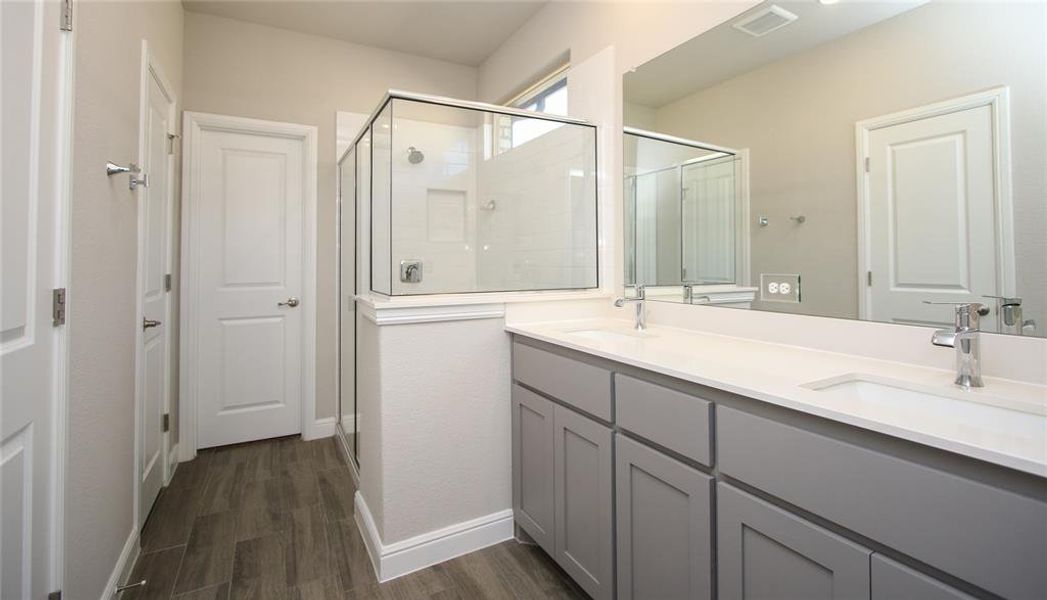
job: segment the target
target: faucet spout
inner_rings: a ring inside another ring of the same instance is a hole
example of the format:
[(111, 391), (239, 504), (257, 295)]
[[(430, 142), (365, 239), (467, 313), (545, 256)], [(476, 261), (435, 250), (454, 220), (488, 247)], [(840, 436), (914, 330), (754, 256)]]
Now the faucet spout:
[(646, 329), (645, 285), (636, 285), (636, 295), (633, 297), (621, 297), (616, 299), (614, 303), (616, 307), (622, 307), (627, 303), (635, 303), (635, 317), (634, 326), (636, 331), (642, 331)]
[(956, 384), (966, 389), (984, 386), (981, 375), (979, 317), (985, 314), (984, 307), (977, 303), (962, 303), (956, 305), (955, 325), (953, 330), (945, 329), (935, 331), (932, 335), (931, 341), (933, 345), (943, 347), (954, 348), (956, 355)]

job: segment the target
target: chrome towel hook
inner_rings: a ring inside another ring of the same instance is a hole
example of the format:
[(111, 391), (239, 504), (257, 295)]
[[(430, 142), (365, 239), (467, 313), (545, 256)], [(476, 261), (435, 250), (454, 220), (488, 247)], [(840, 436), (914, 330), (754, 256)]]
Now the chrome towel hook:
[(146, 188), (148, 185), (146, 175), (142, 175), (140, 179), (134, 176), (141, 173), (141, 168), (134, 163), (129, 163), (129, 166), (123, 167), (109, 160), (106, 165), (106, 174), (110, 177), (117, 174), (128, 173), (130, 177), (129, 182), (129, 189), (134, 190), (139, 184)]

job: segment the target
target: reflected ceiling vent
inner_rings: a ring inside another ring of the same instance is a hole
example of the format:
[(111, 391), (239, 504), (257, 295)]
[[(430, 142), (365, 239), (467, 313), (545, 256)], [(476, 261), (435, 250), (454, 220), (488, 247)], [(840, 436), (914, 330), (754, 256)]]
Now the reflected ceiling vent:
[(776, 5), (771, 5), (744, 16), (733, 23), (733, 27), (754, 37), (760, 37), (781, 28), (798, 19), (796, 15)]

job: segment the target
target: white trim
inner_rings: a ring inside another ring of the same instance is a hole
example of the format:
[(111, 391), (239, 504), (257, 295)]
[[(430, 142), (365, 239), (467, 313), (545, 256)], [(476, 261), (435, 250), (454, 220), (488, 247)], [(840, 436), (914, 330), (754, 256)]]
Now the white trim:
[(869, 154), (869, 136), (873, 130), (989, 105), (992, 115), (994, 170), (994, 190), (996, 195), (997, 293), (1004, 296), (1015, 296), (1016, 272), (1013, 239), (1013, 204), (1011, 187), (1009, 87), (1003, 86), (919, 107), (859, 121), (855, 124), (856, 154), (858, 261), (859, 319), (868, 320), (872, 304), (871, 287), (867, 285), (867, 274), (871, 261), (871, 242), (869, 229), (869, 175), (865, 170), (865, 162)]
[(393, 306), (381, 303), (369, 302), (365, 300), (357, 302), (357, 309), (363, 317), (379, 326), (418, 323), (458, 321), (467, 320), (504, 318), (505, 310), (504, 304), (443, 305), (419, 306)]
[[(140, 444), (144, 433), (141, 429), (141, 414), (143, 397), (142, 364), (144, 348), (144, 337), (139, 325), (144, 317), (144, 308), (142, 301), (144, 282), (143, 278), (145, 257), (141, 251), (147, 225), (144, 220), (144, 212), (138, 209), (136, 270), (135, 363), (133, 482), (134, 521), (139, 527), (143, 526), (141, 511), (141, 451)], [(168, 102), (168, 134), (173, 134), (177, 117), (177, 97), (155, 57), (149, 50), (149, 41), (144, 38), (141, 42), (138, 135), (138, 164), (142, 165), (148, 142), (146, 137), (150, 79), (155, 80)], [(169, 413), (171, 408), (173, 335), (169, 325), (173, 320), (173, 295), (165, 293), (164, 324), (169, 327), (165, 334), (165, 349), (163, 397), (161, 401), (164, 411)], [(173, 239), (176, 232), (174, 216), (174, 184), (175, 164), (173, 155), (168, 155), (166, 162), (168, 171), (166, 194), (168, 208), (166, 237), (167, 271), (173, 268)], [(166, 458), (170, 450), (171, 432), (161, 433), (161, 457)], [(167, 461), (162, 460), (160, 477), (162, 482), (169, 481), (169, 469)], [(137, 192), (134, 199), (139, 206), (142, 198)]]
[(309, 422), (304, 423), (302, 438), (306, 441), (330, 437), (335, 434), (336, 424), (336, 417), (325, 417)]
[(383, 544), (371, 513), (361, 492), (357, 491), (355, 495), (355, 521), (361, 533), (377, 577), (380, 582), (385, 582), (410, 573), (513, 538), (513, 509), (507, 509), (468, 521), (459, 523), (388, 545)]
[[(53, 275), (53, 287), (66, 289), (67, 305), (74, 296), (71, 284), (71, 220), (74, 117), (75, 111), (76, 31), (62, 31), (59, 62), (60, 80), (57, 90), (60, 96), (57, 127), (59, 140), (54, 172), (59, 181), (58, 194), (55, 200), (55, 251)], [(50, 509), (52, 522), (50, 579), (51, 589), (64, 589), (65, 569), (65, 509), (66, 459), (70, 398), (70, 355), (69, 330), (72, 322), (71, 313), (67, 308), (66, 325), (55, 328), (52, 366), (53, 402), (51, 456), (52, 476), (51, 484), (52, 494)], [(74, 5), (79, 0), (70, 0)]]
[(133, 525), (131, 532), (127, 539), (100, 597), (100, 600), (112, 600), (116, 593), (116, 587), (124, 582), (140, 553), (139, 537), (138, 532), (139, 530), (137, 525)]
[(194, 251), (195, 241), (192, 224), (194, 185), (192, 174), (200, 168), (198, 157), (194, 156), (194, 147), (204, 129), (263, 134), (303, 140), (303, 197), (302, 310), (302, 373), (301, 424), (303, 433), (315, 421), (316, 387), (316, 301), (317, 173), (317, 130), (314, 126), (187, 111), (183, 113), (182, 234), (180, 349), (180, 390), (181, 402), (179, 414), (180, 433), (179, 454), (181, 462), (195, 458), (198, 443), (196, 423), (197, 413), (196, 367), (195, 361), (197, 342), (194, 326), (198, 309), (194, 292), (198, 289), (198, 257)]
[(178, 464), (178, 445), (176, 442), (170, 449), (167, 455), (166, 464), (166, 474), (164, 480), (164, 485), (165, 487), (170, 484), (177, 470)]
[(736, 229), (739, 235), (736, 241), (736, 286), (751, 286), (751, 236), (750, 175), (750, 148), (745, 148), (738, 151), (736, 155), (739, 159), (737, 176), (736, 181), (740, 183), (736, 193), (740, 201), (737, 207), (737, 217)]

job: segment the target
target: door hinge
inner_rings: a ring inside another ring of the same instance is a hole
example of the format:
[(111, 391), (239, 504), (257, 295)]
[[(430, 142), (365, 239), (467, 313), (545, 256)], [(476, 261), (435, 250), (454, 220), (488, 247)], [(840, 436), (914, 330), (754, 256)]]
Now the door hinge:
[(172, 274), (165, 274), (164, 279), (164, 285), (165, 291), (172, 291)]
[(72, 0), (62, 0), (60, 13), (60, 30), (65, 31), (73, 31), (72, 6)]
[(52, 290), (52, 321), (54, 326), (64, 325), (66, 321), (66, 288), (57, 288)]
[(50, 592), (47, 597), (47, 600), (62, 600), (62, 590), (55, 590), (57, 591)]
[(867, 286), (872, 286), (872, 271), (867, 271)]
[(167, 136), (168, 147), (167, 151), (169, 155), (173, 155), (174, 151), (175, 143), (176, 139), (180, 137), (178, 134), (168, 133)]
[(162, 432), (168, 432), (170, 429), (170, 417), (169, 413), (162, 414)]
[(870, 159), (869, 157), (865, 157), (864, 162), (864, 169), (866, 173), (870, 173)]

